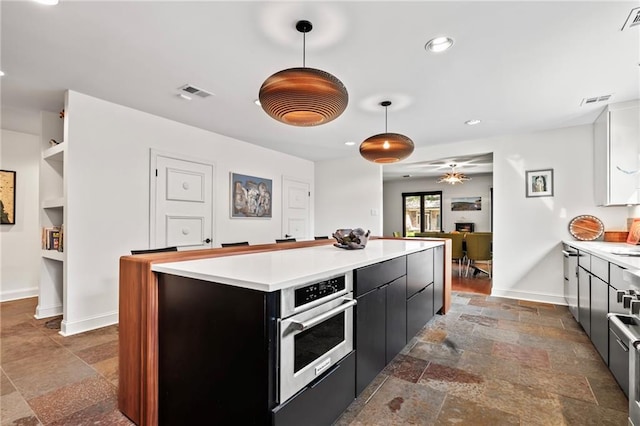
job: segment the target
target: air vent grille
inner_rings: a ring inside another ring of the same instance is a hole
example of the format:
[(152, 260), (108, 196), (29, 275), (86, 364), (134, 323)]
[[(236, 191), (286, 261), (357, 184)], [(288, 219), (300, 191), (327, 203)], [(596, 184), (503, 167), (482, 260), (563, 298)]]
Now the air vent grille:
[(639, 7), (632, 9), (625, 23), (621, 29), (622, 30), (623, 30), (638, 26), (640, 25), (640, 7)]
[(177, 89), (184, 92), (204, 98), (211, 96), (213, 93), (208, 92), (202, 89), (201, 89), (189, 84), (187, 84)]
[(580, 105), (582, 106), (606, 101), (610, 99), (612, 95), (608, 94), (609, 95), (604, 95), (600, 96), (585, 98), (582, 101)]

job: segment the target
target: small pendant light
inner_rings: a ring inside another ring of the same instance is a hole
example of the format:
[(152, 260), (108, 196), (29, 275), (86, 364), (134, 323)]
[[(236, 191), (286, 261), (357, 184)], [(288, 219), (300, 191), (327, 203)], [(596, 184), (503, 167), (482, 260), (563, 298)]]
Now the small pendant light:
[(303, 67), (293, 68), (282, 70), (268, 77), (262, 85), (259, 92), (259, 101), (265, 112), (273, 118), (283, 123), (295, 126), (314, 126), (327, 123), (335, 119), (343, 113), (348, 103), (348, 93), (341, 81), (331, 74), (321, 70), (305, 67), (305, 34), (311, 31), (313, 25), (308, 21), (302, 20), (297, 22), (296, 29), (303, 34)]
[(404, 135), (396, 133), (387, 133), (387, 107), (391, 105), (391, 101), (384, 101), (379, 104), (385, 108), (385, 133), (375, 135), (368, 138), (360, 144), (360, 154), (366, 159), (373, 162), (382, 164), (387, 163), (392, 163), (400, 161), (410, 156), (414, 149), (414, 144), (412, 140)]

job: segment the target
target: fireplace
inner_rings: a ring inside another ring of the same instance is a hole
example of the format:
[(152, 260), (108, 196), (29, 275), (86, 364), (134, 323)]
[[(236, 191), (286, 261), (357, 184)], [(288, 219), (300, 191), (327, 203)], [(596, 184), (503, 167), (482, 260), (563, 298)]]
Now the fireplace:
[(474, 232), (474, 223), (464, 222), (458, 222), (460, 223), (455, 223), (455, 230), (459, 232)]

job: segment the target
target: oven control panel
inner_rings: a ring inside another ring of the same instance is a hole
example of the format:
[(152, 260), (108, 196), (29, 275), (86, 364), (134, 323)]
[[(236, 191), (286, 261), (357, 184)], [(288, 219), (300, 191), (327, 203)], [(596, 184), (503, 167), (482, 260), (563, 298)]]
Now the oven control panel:
[(333, 278), (301, 287), (295, 290), (295, 306), (296, 308), (315, 301), (343, 290), (346, 288), (346, 284), (345, 275)]

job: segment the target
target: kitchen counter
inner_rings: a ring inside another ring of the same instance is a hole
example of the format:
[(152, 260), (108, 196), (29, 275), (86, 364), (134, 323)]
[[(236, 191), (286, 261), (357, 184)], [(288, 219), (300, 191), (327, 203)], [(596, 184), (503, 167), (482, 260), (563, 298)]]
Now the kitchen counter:
[(155, 264), (151, 266), (152, 271), (225, 284), (267, 292), (271, 292), (340, 274), (365, 266), (395, 258), (404, 255), (443, 245), (444, 241), (413, 240), (381, 240), (370, 240), (365, 249), (355, 250), (347, 250), (328, 245), (287, 250), (242, 254), (233, 256)]
[(626, 269), (635, 269), (640, 270), (640, 245), (633, 245), (625, 243), (596, 241), (571, 241), (565, 240), (564, 243), (578, 249), (589, 253), (616, 264)]

